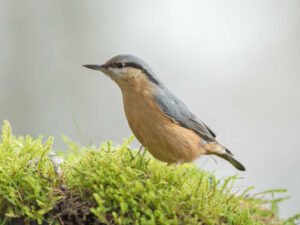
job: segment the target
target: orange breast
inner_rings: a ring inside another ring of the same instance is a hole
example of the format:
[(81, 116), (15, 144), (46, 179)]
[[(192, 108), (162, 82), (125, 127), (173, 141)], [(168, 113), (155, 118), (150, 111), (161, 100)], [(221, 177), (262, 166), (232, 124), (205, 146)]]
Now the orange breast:
[(153, 97), (153, 92), (155, 91), (145, 78), (141, 77), (138, 81), (135, 79), (133, 84), (127, 83), (126, 86), (120, 86), (122, 90), (124, 107), (126, 115), (129, 125), (136, 137), (144, 146), (148, 147), (149, 152), (156, 158), (162, 161), (170, 163), (183, 162), (191, 162), (203, 154), (205, 154), (205, 151), (202, 147), (201, 137), (191, 130), (185, 128), (177, 124), (167, 117), (157, 105)]

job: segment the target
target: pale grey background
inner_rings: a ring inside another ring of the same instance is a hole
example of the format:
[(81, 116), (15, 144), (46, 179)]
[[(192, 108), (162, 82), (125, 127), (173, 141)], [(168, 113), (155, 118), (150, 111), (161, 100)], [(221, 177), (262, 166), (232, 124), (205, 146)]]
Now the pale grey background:
[[(74, 0), (64, 1), (57, 0), (35, 1), (1, 0), (0, 5), (0, 122), (6, 119), (10, 121), (16, 134), (22, 134), (54, 136), (56, 149), (66, 148), (60, 139), (60, 134), (65, 134), (74, 140), (81, 141), (72, 119), (75, 116), (86, 139), (92, 139), (96, 145), (108, 139), (120, 144), (123, 137), (128, 137), (131, 133), (124, 115), (120, 91), (113, 82), (101, 74), (81, 67), (84, 63), (101, 63), (118, 53), (129, 53), (139, 56), (148, 62), (161, 79), (177, 95), (204, 121), (218, 134), (220, 141), (235, 153), (237, 159), (244, 163), (247, 168), (247, 172), (239, 174), (245, 178), (238, 188), (254, 185), (259, 190), (278, 188), (288, 188), (291, 199), (281, 205), (281, 215), (285, 217), (300, 212), (300, 179), (299, 150), (300, 138), (300, 4), (300, 0), (195, 1), (164, 1), (160, 0), (152, 1), (129, 0), (125, 1)], [(226, 176), (238, 173), (233, 167), (224, 161), (217, 159), (217, 164), (208, 156), (196, 162), (204, 168), (217, 171), (218, 176)]]

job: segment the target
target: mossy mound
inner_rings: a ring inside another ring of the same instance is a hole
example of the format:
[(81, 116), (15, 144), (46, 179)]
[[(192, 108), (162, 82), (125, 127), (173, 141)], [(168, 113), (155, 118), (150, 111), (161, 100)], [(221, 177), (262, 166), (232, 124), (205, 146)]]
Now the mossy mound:
[[(135, 156), (136, 152), (128, 149), (132, 138), (124, 141), (122, 146), (112, 146), (110, 142), (104, 143), (100, 147), (80, 148), (65, 138), (69, 146), (69, 151), (64, 158), (60, 174), (56, 173), (53, 163), (47, 155), (51, 149), (52, 137), (43, 145), (40, 138), (34, 139), (27, 137), (17, 138), (11, 134), (9, 123), (5, 122), (2, 131), (2, 142), (0, 142), (0, 224), (7, 224), (19, 217), (26, 222), (58, 224), (175, 224), (294, 224), (295, 217), (285, 221), (280, 220), (277, 216), (277, 203), (282, 199), (265, 200), (258, 194), (250, 196), (246, 194), (249, 189), (236, 193), (231, 190), (237, 177), (234, 176), (218, 181), (212, 173), (206, 172), (187, 164), (176, 168), (167, 166), (152, 158), (149, 154), (145, 153)], [(266, 205), (271, 203), (272, 207), (268, 209)], [(262, 194), (273, 193), (277, 191), (270, 191)]]

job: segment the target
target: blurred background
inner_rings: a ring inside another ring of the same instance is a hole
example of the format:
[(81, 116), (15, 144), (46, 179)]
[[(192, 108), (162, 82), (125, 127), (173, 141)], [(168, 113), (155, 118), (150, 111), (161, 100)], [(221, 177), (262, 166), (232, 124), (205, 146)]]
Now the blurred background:
[[(80, 65), (90, 63), (102, 63), (116, 54), (129, 53), (140, 57), (145, 60), (168, 87), (172, 91), (188, 105), (190, 109), (214, 130), (219, 135), (219, 141), (229, 148), (246, 167), (247, 171), (238, 175), (245, 178), (238, 184), (237, 190), (254, 185), (257, 191), (278, 188), (287, 188), (291, 199), (281, 204), (280, 216), (286, 217), (300, 212), (300, 162), (300, 13), (300, 0), (196, 1), (153, 0), (149, 1), (130, 0), (124, 1), (75, 0), (63, 1), (58, 0), (36, 1), (1, 0), (0, 5), (0, 124), (4, 119), (9, 120), (16, 135), (55, 136), (55, 149), (67, 149), (66, 145), (61, 141), (60, 135), (64, 134), (79, 143), (83, 142), (73, 120), (74, 116), (85, 139), (97, 145), (106, 140), (121, 143), (123, 137), (129, 137), (131, 133), (124, 114), (120, 90), (112, 81), (101, 73), (85, 69)], [(238, 173), (230, 164), (222, 160), (204, 156), (195, 163), (206, 170), (215, 170), (219, 177), (230, 176)], [(136, 141), (133, 146), (139, 146)]]

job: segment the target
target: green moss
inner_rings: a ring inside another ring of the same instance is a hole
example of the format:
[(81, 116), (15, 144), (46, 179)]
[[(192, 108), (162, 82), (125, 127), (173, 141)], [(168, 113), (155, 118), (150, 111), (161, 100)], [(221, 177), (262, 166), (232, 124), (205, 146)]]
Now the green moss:
[[(55, 173), (52, 164), (46, 156), (52, 146), (53, 138), (50, 137), (43, 145), (41, 136), (33, 140), (30, 136), (17, 138), (11, 134), (11, 129), (8, 122), (5, 123), (2, 129), (2, 142), (0, 142), (0, 219), (3, 225), (8, 218), (18, 217), (22, 216), (29, 220), (36, 220), (40, 223), (43, 219), (45, 214), (52, 209), (55, 203), (60, 198), (54, 191), (59, 184), (59, 180)], [(40, 160), (35, 160), (39, 157)]]
[[(46, 154), (51, 148), (52, 139), (50, 138), (45, 144), (41, 144), (41, 138), (33, 139), (29, 137), (23, 138), (17, 138), (11, 135), (9, 123), (5, 122), (2, 133), (2, 141), (0, 145), (0, 220), (3, 224), (12, 217), (21, 217), (41, 223), (44, 219), (51, 222), (75, 221), (86, 224), (127, 224), (285, 224), (293, 224), (297, 216), (286, 221), (281, 221), (277, 216), (277, 203), (283, 199), (266, 200), (263, 196), (284, 190), (275, 190), (253, 195), (246, 194), (251, 188), (241, 193), (233, 193), (232, 188), (237, 177), (233, 176), (225, 179), (219, 180), (211, 173), (203, 171), (190, 164), (186, 164), (177, 168), (169, 167), (153, 158), (146, 152), (135, 157), (136, 151), (129, 150), (129, 145), (132, 139), (125, 140), (121, 146), (114, 146), (109, 142), (103, 144), (98, 148), (94, 147), (81, 149), (65, 137), (70, 150), (65, 159), (60, 177), (56, 175), (52, 164)], [(39, 162), (35, 159), (40, 156)]]

